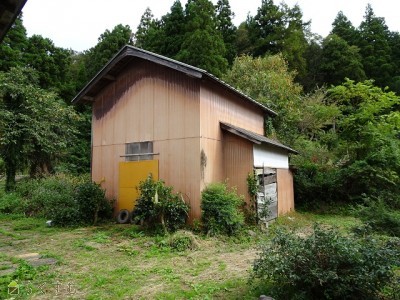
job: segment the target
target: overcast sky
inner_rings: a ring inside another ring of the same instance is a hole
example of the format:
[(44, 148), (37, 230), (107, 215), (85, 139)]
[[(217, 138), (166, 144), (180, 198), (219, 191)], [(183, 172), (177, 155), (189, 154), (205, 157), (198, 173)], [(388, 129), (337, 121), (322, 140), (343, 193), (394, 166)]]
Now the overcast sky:
[[(98, 37), (107, 29), (111, 29), (118, 24), (128, 25), (135, 31), (146, 7), (150, 7), (155, 17), (159, 18), (169, 12), (174, 0), (112, 0), (28, 0), (23, 10), (23, 19), (29, 35), (38, 34), (51, 39), (58, 47), (70, 48), (77, 51), (83, 51), (96, 45)], [(291, 6), (298, 3), (302, 10), (305, 21), (312, 20), (311, 26), (312, 32), (325, 36), (329, 33), (333, 21), (340, 9), (351, 20), (354, 26), (358, 26), (362, 20), (367, 4), (371, 4), (377, 16), (384, 17), (390, 30), (399, 32), (400, 26), (399, 18), (400, 12), (400, 1), (393, 0), (287, 0), (284, 2)], [(262, 0), (229, 0), (231, 7), (235, 14), (234, 24), (238, 25), (245, 20), (248, 13), (254, 16)], [(187, 0), (181, 0), (183, 6)], [(273, 2), (278, 5), (279, 0)], [(218, 0), (213, 0), (214, 4)]]

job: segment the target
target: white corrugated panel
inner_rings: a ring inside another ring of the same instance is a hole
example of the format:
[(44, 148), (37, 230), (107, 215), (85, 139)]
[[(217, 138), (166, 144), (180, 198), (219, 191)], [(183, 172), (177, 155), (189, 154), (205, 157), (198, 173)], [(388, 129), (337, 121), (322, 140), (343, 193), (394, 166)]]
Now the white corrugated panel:
[(274, 168), (289, 169), (289, 162), (288, 155), (287, 151), (279, 148), (270, 146), (265, 144), (260, 144), (262, 145), (255, 144), (253, 147), (254, 166), (259, 167), (269, 167)]

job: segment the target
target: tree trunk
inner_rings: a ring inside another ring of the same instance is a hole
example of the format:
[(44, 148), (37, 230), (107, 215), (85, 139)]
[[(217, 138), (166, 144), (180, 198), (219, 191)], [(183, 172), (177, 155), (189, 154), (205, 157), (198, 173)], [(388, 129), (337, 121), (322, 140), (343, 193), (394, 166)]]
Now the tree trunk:
[(10, 158), (5, 159), (6, 179), (5, 189), (7, 192), (12, 191), (15, 189), (15, 185), (16, 183), (15, 179), (17, 166), (13, 158), (12, 157)]

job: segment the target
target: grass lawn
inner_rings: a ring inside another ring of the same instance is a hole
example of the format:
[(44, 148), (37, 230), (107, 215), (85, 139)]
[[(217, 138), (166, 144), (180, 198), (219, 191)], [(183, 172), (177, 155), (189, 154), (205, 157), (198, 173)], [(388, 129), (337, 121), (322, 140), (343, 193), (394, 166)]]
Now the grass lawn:
[[(257, 245), (260, 240), (267, 238), (265, 232), (254, 235), (243, 234), (240, 238), (214, 238), (197, 235), (199, 249), (177, 252), (165, 245), (165, 237), (145, 235), (138, 226), (110, 224), (93, 227), (63, 228), (47, 227), (44, 219), (26, 218), (21, 216), (3, 215), (0, 219), (0, 291), (0, 298), (11, 298), (7, 290), (13, 274), (18, 274), (19, 294), (15, 299), (256, 299), (260, 295), (247, 284), (253, 260), (257, 255)], [(350, 227), (358, 224), (359, 220), (352, 217), (329, 215), (315, 215), (307, 213), (294, 213), (288, 216), (279, 218), (271, 227), (284, 226), (306, 230), (316, 221), (331, 225), (338, 225), (341, 230), (346, 230)], [(33, 256), (39, 262), (39, 266), (31, 267), (28, 259)], [(41, 260), (50, 264), (40, 265)]]

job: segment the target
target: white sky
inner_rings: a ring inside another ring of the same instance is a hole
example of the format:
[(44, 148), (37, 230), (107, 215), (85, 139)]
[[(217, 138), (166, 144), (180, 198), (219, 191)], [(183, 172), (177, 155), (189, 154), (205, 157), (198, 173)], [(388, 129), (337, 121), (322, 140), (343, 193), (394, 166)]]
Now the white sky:
[[(129, 25), (134, 32), (146, 7), (150, 7), (155, 17), (159, 18), (169, 12), (174, 0), (148, 0), (144, 1), (122, 0), (28, 0), (23, 9), (24, 19), (24, 24), (28, 31), (28, 35), (39, 34), (52, 40), (56, 46), (72, 49), (78, 51), (86, 50), (96, 45), (98, 37), (107, 29), (111, 30), (117, 24)], [(335, 17), (341, 9), (352, 22), (356, 28), (362, 20), (367, 4), (371, 4), (376, 16), (384, 17), (390, 30), (395, 31), (400, 31), (399, 17), (400, 13), (400, 1), (394, 0), (284, 0), (291, 8), (294, 4), (298, 3), (302, 9), (305, 21), (312, 19), (311, 27), (312, 31), (325, 37), (331, 29), (331, 25)], [(254, 16), (262, 0), (229, 0), (231, 7), (235, 14), (234, 24), (238, 25), (245, 20), (248, 13)], [(275, 4), (280, 4), (281, 0), (274, 0)], [(183, 7), (187, 0), (181, 0)], [(214, 4), (218, 0), (213, 0)]]

